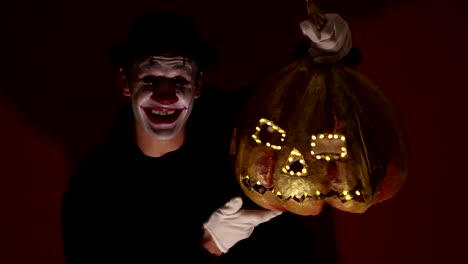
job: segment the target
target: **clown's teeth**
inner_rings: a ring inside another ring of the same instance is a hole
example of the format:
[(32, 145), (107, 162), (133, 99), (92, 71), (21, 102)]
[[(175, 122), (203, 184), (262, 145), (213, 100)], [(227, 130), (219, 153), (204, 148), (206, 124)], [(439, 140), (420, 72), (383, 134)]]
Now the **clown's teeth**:
[(175, 112), (174, 110), (170, 111), (162, 111), (152, 110), (150, 111), (154, 114), (161, 115), (169, 115), (174, 113)]

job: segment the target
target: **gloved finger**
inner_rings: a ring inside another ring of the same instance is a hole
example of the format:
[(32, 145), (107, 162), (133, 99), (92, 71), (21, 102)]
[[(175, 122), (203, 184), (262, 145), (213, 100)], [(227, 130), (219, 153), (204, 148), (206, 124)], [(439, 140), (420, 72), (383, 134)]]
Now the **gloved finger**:
[(257, 225), (268, 221), (272, 219), (277, 216), (281, 215), (284, 211), (263, 210), (242, 210), (238, 213), (242, 214), (242, 218), (246, 219), (246, 221), (248, 221)]
[(242, 206), (243, 202), (241, 197), (236, 197), (234, 198), (233, 198), (229, 201), (222, 207), (218, 210), (221, 212), (225, 215), (230, 215), (234, 214), (238, 212)]

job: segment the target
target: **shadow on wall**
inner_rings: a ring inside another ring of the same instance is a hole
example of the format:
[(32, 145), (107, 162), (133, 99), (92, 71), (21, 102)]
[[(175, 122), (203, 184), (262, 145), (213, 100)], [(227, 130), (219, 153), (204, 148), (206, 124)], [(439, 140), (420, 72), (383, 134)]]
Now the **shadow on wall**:
[(0, 245), (1, 249), (0, 263), (42, 263), (59, 264), (63, 262), (61, 240), (60, 219), (59, 215), (62, 195), (66, 185), (66, 177), (69, 172), (67, 156), (61, 142), (42, 134), (23, 117), (19, 114), (16, 108), (0, 92), (0, 119), (2, 123), (0, 141), (0, 211)]

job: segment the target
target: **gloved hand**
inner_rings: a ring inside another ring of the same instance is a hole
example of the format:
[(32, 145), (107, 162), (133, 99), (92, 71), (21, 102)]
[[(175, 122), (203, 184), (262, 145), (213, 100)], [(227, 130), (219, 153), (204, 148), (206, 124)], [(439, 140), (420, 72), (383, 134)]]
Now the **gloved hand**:
[(337, 14), (327, 14), (323, 15), (327, 18), (327, 23), (320, 31), (317, 27), (311, 20), (306, 20), (300, 23), (300, 26), (304, 35), (308, 37), (311, 41), (311, 47), (308, 52), (314, 57), (314, 61), (320, 63), (333, 63), (338, 61), (349, 53), (352, 47), (352, 36), (347, 22)]
[(209, 232), (218, 248), (224, 253), (225, 253), (238, 242), (249, 237), (252, 233), (255, 227), (262, 223), (266, 222), (282, 213), (282, 211), (262, 210), (253, 210), (241, 209), (243, 202), (241, 197), (235, 197), (213, 213), (203, 227)]

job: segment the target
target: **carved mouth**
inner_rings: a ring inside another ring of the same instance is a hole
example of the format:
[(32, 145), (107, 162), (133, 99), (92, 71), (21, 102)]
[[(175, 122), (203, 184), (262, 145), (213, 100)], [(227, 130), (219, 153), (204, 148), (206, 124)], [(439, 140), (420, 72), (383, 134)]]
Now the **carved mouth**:
[(352, 190), (348, 190), (342, 191), (331, 190), (326, 193), (322, 193), (319, 191), (310, 194), (308, 193), (304, 193), (297, 195), (284, 196), (279, 190), (275, 190), (274, 186), (268, 188), (264, 186), (258, 181), (254, 183), (250, 180), (249, 176), (240, 176), (240, 181), (244, 187), (250, 191), (258, 193), (262, 195), (269, 191), (273, 193), (279, 199), (283, 201), (293, 200), (299, 203), (303, 202), (307, 199), (321, 200), (325, 198), (334, 198), (338, 199), (343, 203), (352, 201), (361, 203), (365, 202), (363, 197), (362, 184), (360, 183), (355, 186)]

